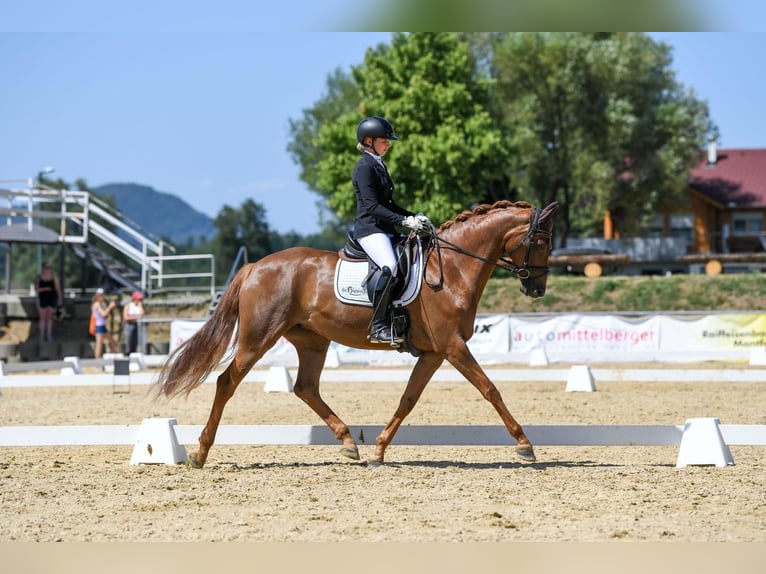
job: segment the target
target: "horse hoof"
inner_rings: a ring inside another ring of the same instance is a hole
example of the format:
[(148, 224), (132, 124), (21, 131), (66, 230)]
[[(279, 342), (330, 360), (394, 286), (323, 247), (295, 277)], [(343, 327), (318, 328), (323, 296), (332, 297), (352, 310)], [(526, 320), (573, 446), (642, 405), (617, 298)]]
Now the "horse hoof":
[(534, 453), (533, 447), (529, 447), (519, 448), (516, 449), (517, 456), (522, 460), (526, 462), (536, 462), (536, 457)]
[(370, 469), (374, 469), (379, 468), (383, 465), (383, 461), (377, 460), (367, 460), (367, 465)]
[(353, 460), (359, 460), (360, 457), (357, 445), (352, 447), (342, 447), (340, 452), (343, 456)]
[(195, 469), (199, 469), (203, 468), (205, 462), (201, 462), (193, 456), (189, 456), (186, 462), (188, 466)]

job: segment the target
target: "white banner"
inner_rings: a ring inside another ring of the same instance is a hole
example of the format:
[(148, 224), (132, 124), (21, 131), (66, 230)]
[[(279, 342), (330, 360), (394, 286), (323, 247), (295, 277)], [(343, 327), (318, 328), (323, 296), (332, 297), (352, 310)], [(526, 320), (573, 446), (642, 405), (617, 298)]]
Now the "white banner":
[(509, 315), (505, 314), (498, 314), (494, 315), (488, 315), (476, 316), (474, 324), (474, 336), (468, 341), (468, 346), (472, 353), (478, 354), (507, 353), (510, 347), (509, 336), (509, 330), (510, 326)]
[(529, 352), (538, 347), (557, 352), (586, 351), (606, 352), (655, 351), (659, 349), (660, 337), (660, 322), (658, 316), (632, 321), (611, 316), (588, 316), (569, 314), (538, 321), (510, 317), (510, 352)]
[[(644, 315), (636, 318), (605, 315), (591, 315), (569, 314), (539, 318), (528, 316), (521, 318), (506, 314), (479, 315), (474, 321), (474, 334), (467, 344), (474, 355), (521, 354), (540, 348), (551, 353), (607, 353), (634, 353), (654, 356), (658, 353), (677, 354), (718, 351), (745, 351), (753, 347), (766, 347), (766, 313), (740, 314), (733, 313), (706, 315), (688, 318), (662, 315)], [(333, 344), (332, 349), (338, 353), (341, 362), (358, 363), (357, 355), (367, 362), (392, 363), (413, 357), (407, 353), (393, 353), (381, 350), (367, 351), (352, 349)], [(170, 325), (170, 353), (190, 337), (205, 323), (201, 320), (175, 320)], [(297, 354), (293, 346), (282, 337), (264, 356), (264, 361), (297, 363)]]
[(170, 331), (169, 352), (171, 353), (178, 347), (191, 337), (202, 327), (206, 320), (173, 320), (170, 324)]

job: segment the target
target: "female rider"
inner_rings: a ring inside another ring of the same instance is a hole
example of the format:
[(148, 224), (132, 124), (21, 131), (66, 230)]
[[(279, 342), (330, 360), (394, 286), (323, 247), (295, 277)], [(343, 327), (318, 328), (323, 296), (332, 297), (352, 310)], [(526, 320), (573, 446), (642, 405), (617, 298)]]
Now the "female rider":
[(392, 140), (398, 140), (391, 125), (385, 118), (374, 116), (362, 119), (357, 128), (357, 148), (362, 154), (353, 171), (352, 181), (356, 196), (356, 216), (354, 228), (354, 236), (372, 262), (381, 269), (381, 274), (374, 287), (372, 300), (373, 317), (368, 338), (372, 343), (388, 343), (394, 346), (403, 341), (403, 337), (393, 331), (387, 323), (388, 312), (391, 300), (391, 289), (398, 272), (397, 261), (391, 240), (399, 234), (394, 226), (406, 227), (418, 231), (422, 230), (430, 221), (422, 214), (417, 215), (397, 205), (393, 200), (394, 184), (382, 159), (388, 151)]

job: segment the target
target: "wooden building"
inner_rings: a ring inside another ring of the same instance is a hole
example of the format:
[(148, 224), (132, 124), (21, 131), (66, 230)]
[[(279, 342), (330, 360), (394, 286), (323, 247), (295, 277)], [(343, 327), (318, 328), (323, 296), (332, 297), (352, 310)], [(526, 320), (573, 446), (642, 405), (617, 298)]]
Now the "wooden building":
[(749, 253), (766, 251), (766, 164), (766, 149), (717, 149), (712, 144), (708, 151), (707, 158), (691, 171), (688, 191), (693, 222), (693, 231), (688, 253)]
[[(607, 211), (604, 215), (603, 245), (615, 252), (628, 253), (632, 262), (652, 259), (666, 261), (671, 257), (679, 266), (706, 264), (706, 271), (713, 274), (721, 272), (724, 264), (733, 266), (747, 264), (750, 270), (766, 270), (766, 149), (718, 149), (712, 142), (698, 164), (690, 172), (686, 192), (688, 200), (685, 206), (658, 215), (640, 238), (621, 238), (618, 222), (624, 214), (613, 214)], [(666, 245), (665, 254), (638, 252), (635, 246), (637, 242), (646, 245)]]

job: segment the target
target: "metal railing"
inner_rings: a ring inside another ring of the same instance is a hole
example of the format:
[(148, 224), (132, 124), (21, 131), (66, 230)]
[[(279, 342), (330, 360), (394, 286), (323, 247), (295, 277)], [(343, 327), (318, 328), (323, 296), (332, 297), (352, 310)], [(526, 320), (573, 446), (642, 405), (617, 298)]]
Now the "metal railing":
[[(139, 280), (138, 288), (150, 295), (157, 290), (176, 290), (203, 289), (209, 291), (212, 298), (215, 293), (215, 267), (213, 254), (177, 255), (174, 246), (154, 236), (102, 201), (88, 192), (76, 190), (55, 189), (29, 180), (0, 180), (0, 217), (4, 217), (6, 226), (22, 225), (31, 234), (34, 230), (44, 228), (58, 235), (58, 242), (74, 244), (91, 244), (112, 249), (119, 256), (120, 262), (134, 271)], [(56, 230), (42, 222), (57, 221)], [(196, 287), (189, 284), (189, 280), (199, 280)], [(177, 266), (179, 262), (187, 265), (187, 269)], [(190, 266), (196, 271), (187, 271)]]

